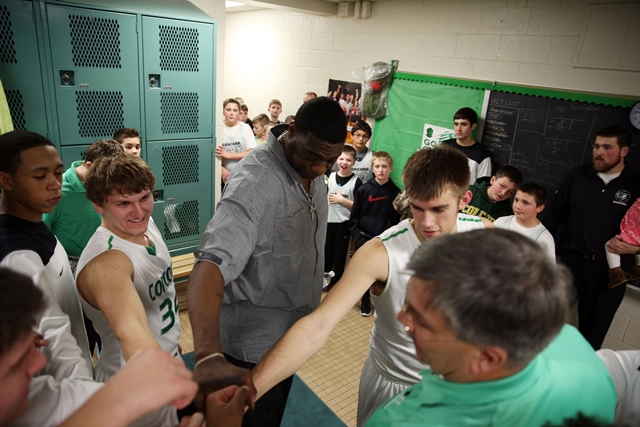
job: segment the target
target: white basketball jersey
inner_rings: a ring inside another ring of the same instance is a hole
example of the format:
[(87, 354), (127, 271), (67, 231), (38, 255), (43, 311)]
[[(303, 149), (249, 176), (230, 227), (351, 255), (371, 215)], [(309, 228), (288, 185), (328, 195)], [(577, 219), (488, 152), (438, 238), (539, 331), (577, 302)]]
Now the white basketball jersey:
[[(134, 267), (134, 286), (144, 307), (151, 330), (162, 349), (178, 356), (178, 345), (180, 334), (180, 329), (177, 298), (173, 278), (171, 257), (155, 223), (150, 219), (146, 234), (153, 246), (147, 247), (123, 240), (104, 227), (99, 227), (87, 244), (79, 260), (77, 270), (77, 276), (92, 258), (108, 250), (117, 250), (125, 254), (131, 261)], [(95, 377), (97, 381), (105, 382), (122, 368), (125, 363), (119, 342), (110, 328), (106, 318), (103, 313), (90, 305), (81, 297), (82, 305), (86, 315), (93, 323), (94, 327), (102, 339), (102, 350), (95, 368)]]
[(367, 150), (365, 154), (359, 162), (357, 159), (352, 168), (352, 170), (361, 180), (363, 184), (370, 180), (373, 177), (372, 164), (373, 151), (368, 148), (364, 148)]
[[(338, 192), (345, 198), (352, 201), (354, 200), (355, 185), (358, 179), (357, 175), (353, 174), (348, 182), (344, 186), (339, 186), (336, 180), (336, 176), (337, 172), (332, 172), (328, 181), (328, 196), (332, 193)], [(350, 210), (341, 204), (334, 203), (336, 204), (329, 204), (328, 217), (328, 223), (341, 223), (349, 220), (350, 214)]]
[[(409, 385), (416, 383), (421, 379), (420, 372), (430, 367), (417, 359), (414, 345), (412, 340), (406, 333), (403, 326), (396, 318), (397, 313), (401, 310), (405, 302), (407, 284), (411, 276), (407, 271), (406, 267), (412, 254), (421, 245), (409, 218), (390, 228), (379, 236), (383, 243), (387, 252), (389, 263), (389, 270), (387, 282), (384, 291), (378, 296), (370, 295), (375, 306), (374, 323), (370, 340), (370, 357), (373, 364), (380, 373), (399, 383)], [(484, 228), (483, 224), (480, 218), (464, 214), (458, 213), (456, 228), (457, 233)]]

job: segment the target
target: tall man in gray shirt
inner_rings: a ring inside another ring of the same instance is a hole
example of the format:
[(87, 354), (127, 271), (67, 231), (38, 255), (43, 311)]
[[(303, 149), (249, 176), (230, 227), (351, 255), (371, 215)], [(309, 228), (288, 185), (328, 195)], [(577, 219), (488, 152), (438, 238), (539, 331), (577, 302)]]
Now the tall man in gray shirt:
[[(233, 383), (251, 384), (247, 371), (238, 367), (251, 369), (280, 337), (298, 320), (315, 309), (319, 304), (323, 281), (324, 251), (328, 209), (323, 175), (334, 163), (341, 153), (346, 136), (346, 121), (343, 111), (336, 102), (326, 97), (319, 97), (304, 103), (297, 112), (294, 123), (273, 128), (266, 143), (255, 149), (240, 162), (229, 178), (222, 198), (196, 252), (196, 264), (190, 277), (187, 296), (188, 308), (194, 334), (196, 367), (194, 376), (205, 393)], [(292, 380), (290, 376), (260, 399), (253, 410), (245, 415), (243, 425), (279, 426)]]

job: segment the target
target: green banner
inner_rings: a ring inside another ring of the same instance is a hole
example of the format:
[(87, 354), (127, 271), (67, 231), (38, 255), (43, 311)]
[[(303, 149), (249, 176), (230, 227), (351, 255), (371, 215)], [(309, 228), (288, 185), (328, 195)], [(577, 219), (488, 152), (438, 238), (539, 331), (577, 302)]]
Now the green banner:
[(390, 177), (398, 187), (404, 188), (401, 178), (402, 171), (408, 159), (414, 152), (422, 147), (426, 135), (436, 140), (439, 134), (442, 139), (451, 136), (442, 132), (447, 129), (453, 130), (453, 117), (457, 110), (463, 107), (469, 107), (475, 110), (480, 117), (485, 92), (484, 89), (467, 88), (413, 80), (402, 79), (395, 76), (388, 95), (388, 116), (381, 120), (377, 120), (372, 145), (373, 151), (387, 151), (394, 160), (394, 169)]

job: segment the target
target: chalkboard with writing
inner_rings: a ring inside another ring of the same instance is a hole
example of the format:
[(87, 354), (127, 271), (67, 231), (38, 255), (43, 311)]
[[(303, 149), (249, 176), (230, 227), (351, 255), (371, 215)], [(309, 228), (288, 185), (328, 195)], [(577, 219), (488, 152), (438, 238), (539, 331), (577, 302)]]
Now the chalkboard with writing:
[(581, 164), (590, 163), (592, 159), (592, 146), (597, 130), (610, 125), (620, 125), (632, 131), (632, 144), (629, 155), (625, 158), (627, 162), (640, 171), (640, 130), (633, 128), (629, 120), (630, 108), (615, 107), (584, 102), (575, 102), (558, 99), (493, 91), (490, 96), (489, 104), (485, 116), (484, 130), (481, 143), (491, 154), (494, 164), (494, 173), (500, 165), (510, 164), (521, 170), (524, 176), (524, 182), (532, 181), (544, 186), (551, 196), (572, 168)]

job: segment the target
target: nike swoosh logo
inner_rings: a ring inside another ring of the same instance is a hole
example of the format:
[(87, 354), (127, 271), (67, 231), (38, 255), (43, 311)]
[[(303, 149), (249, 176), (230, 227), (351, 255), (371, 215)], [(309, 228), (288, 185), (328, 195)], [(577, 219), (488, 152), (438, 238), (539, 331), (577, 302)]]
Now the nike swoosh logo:
[(390, 196), (375, 197), (375, 198), (370, 195), (368, 198), (369, 203), (370, 202), (373, 202), (385, 199), (386, 199)]
[(64, 270), (64, 266), (62, 266), (60, 273), (60, 277), (61, 277)]

